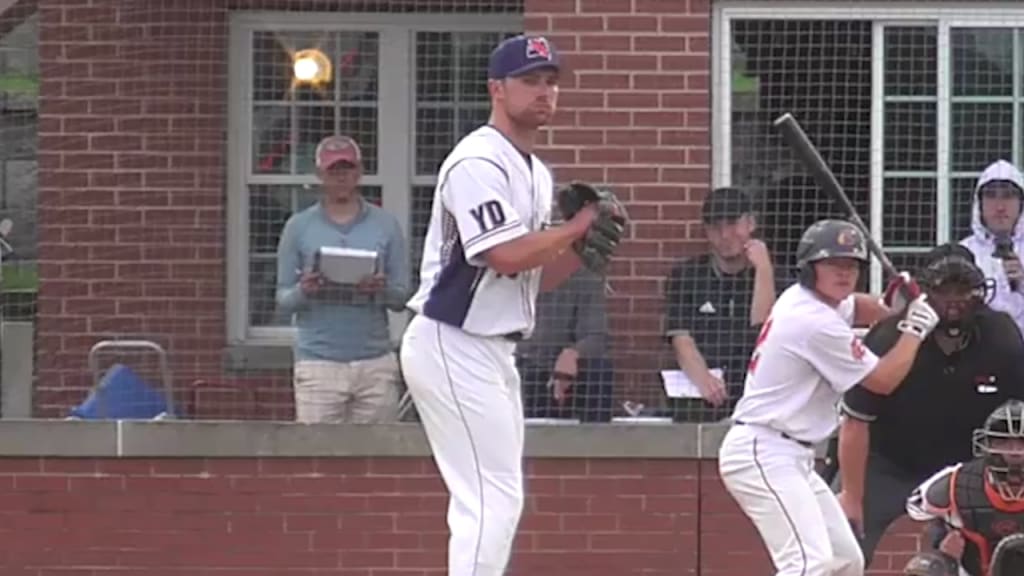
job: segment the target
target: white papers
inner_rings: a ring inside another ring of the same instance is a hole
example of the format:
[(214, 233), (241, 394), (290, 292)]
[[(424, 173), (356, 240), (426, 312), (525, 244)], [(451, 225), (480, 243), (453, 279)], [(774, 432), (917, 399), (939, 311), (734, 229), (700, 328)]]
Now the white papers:
[(368, 250), (334, 247), (321, 247), (317, 255), (317, 269), (329, 281), (340, 284), (357, 284), (364, 278), (373, 274), (377, 271), (377, 252)]
[[(695, 383), (690, 380), (682, 370), (662, 370), (661, 375), (664, 383), (664, 387), (666, 394), (669, 398), (702, 398), (703, 396)], [(711, 368), (708, 372), (718, 378), (722, 378), (723, 370), (719, 368)]]

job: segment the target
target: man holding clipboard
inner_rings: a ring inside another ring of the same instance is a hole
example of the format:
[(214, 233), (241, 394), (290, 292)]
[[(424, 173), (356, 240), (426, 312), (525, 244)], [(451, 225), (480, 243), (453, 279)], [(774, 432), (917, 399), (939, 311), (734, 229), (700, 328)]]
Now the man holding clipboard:
[(406, 242), (396, 217), (363, 199), (358, 188), (362, 172), (362, 155), (358, 144), (348, 136), (328, 136), (316, 147), (316, 171), (322, 183), (321, 201), (293, 215), (284, 226), (278, 248), (277, 305), (281, 311), (294, 317), (298, 332), (294, 349), (294, 377), (296, 416), (298, 422), (343, 422), (374, 423), (393, 419), (397, 411), (399, 366), (390, 338), (387, 310), (402, 311), (408, 295), (408, 256)]

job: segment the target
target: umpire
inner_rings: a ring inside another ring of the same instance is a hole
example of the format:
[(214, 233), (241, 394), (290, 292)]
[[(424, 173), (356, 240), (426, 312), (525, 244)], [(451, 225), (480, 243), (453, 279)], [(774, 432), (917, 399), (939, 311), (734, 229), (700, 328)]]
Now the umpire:
[[(928, 254), (916, 280), (941, 318), (939, 324), (924, 343), (902, 385), (890, 396), (879, 396), (858, 385), (847, 392), (839, 405), (843, 415), (838, 446), (841, 485), (840, 502), (860, 536), (866, 566), (870, 565), (876, 546), (889, 525), (904, 514), (906, 500), (915, 487), (945, 466), (972, 459), (972, 432), (983, 425), (988, 415), (1006, 400), (1021, 397), (1024, 375), (1024, 340), (1010, 315), (987, 307), (992, 287), (975, 264), (973, 255), (963, 247), (952, 243), (938, 246)], [(865, 337), (864, 344), (880, 356), (896, 343), (898, 314), (877, 323)]]

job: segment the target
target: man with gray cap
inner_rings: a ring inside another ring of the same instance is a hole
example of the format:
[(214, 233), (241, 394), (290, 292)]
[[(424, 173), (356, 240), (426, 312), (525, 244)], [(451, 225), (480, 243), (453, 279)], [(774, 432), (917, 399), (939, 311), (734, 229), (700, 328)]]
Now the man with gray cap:
[(1004, 160), (998, 160), (987, 167), (978, 179), (972, 202), (971, 234), (960, 242), (975, 255), (976, 263), (986, 277), (995, 280), (995, 293), (990, 305), (991, 309), (1004, 311), (1011, 315), (1020, 330), (1024, 331), (1024, 269), (1019, 256), (1024, 248), (1024, 221), (1020, 218), (1024, 191), (1024, 177), (1014, 165)]
[[(291, 216), (282, 231), (278, 249), (277, 300), (279, 310), (296, 319), (297, 335), (295, 343), (294, 385), (296, 420), (303, 423), (326, 422), (374, 423), (394, 420), (397, 414), (399, 369), (397, 355), (392, 345), (387, 310), (402, 311), (408, 294), (408, 252), (401, 227), (395, 216), (365, 200), (358, 190), (363, 168), (361, 148), (348, 136), (330, 136), (322, 140), (315, 151), (316, 172), (322, 183), (321, 200)], [(335, 283), (322, 274), (319, 266), (321, 248), (340, 247), (377, 252), (376, 272), (353, 284)]]

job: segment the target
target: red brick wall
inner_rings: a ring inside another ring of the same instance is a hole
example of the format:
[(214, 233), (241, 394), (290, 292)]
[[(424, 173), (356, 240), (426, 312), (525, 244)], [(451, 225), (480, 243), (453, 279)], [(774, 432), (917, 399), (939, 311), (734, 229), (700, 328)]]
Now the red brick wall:
[(668, 350), (660, 338), (663, 280), (671, 264), (700, 246), (694, 225), (698, 223), (699, 205), (711, 182), (710, 94), (710, 0), (526, 0), (526, 30), (549, 35), (567, 56), (572, 72), (563, 83), (556, 125), (550, 131), (542, 155), (551, 160), (560, 182), (575, 178), (610, 184), (628, 201), (633, 230), (611, 272), (610, 281), (617, 295), (610, 299), (610, 317), (617, 353), (617, 368), (626, 371), (623, 391), (638, 399), (657, 376), (651, 368), (651, 350)]
[[(0, 562), (5, 576), (73, 574), (163, 576), (204, 573), (280, 576), (305, 575), (316, 569), (343, 576), (406, 574), (442, 576), (446, 553), (445, 492), (433, 465), (428, 459), (158, 459), (104, 460), (78, 459), (0, 459)], [(770, 576), (770, 563), (752, 527), (734, 507), (715, 476), (714, 461), (703, 461), (699, 481), (697, 461), (579, 460), (535, 460), (529, 462), (528, 499), (511, 571), (516, 576), (679, 576)], [(892, 566), (901, 566), (918, 543), (906, 523), (884, 541), (871, 575), (896, 574)]]
[(40, 276), (37, 355), (39, 381), (35, 402), (40, 416), (64, 415), (63, 408), (81, 400), (81, 390), (92, 382), (85, 368), (88, 349), (99, 339), (123, 335), (153, 338), (175, 356), (175, 373), (186, 382), (220, 366), (225, 340), (225, 246), (226, 12), (215, 3), (164, 0), (155, 4), (113, 0), (51, 0), (40, 2), (40, 42), (39, 194), (38, 203)]

